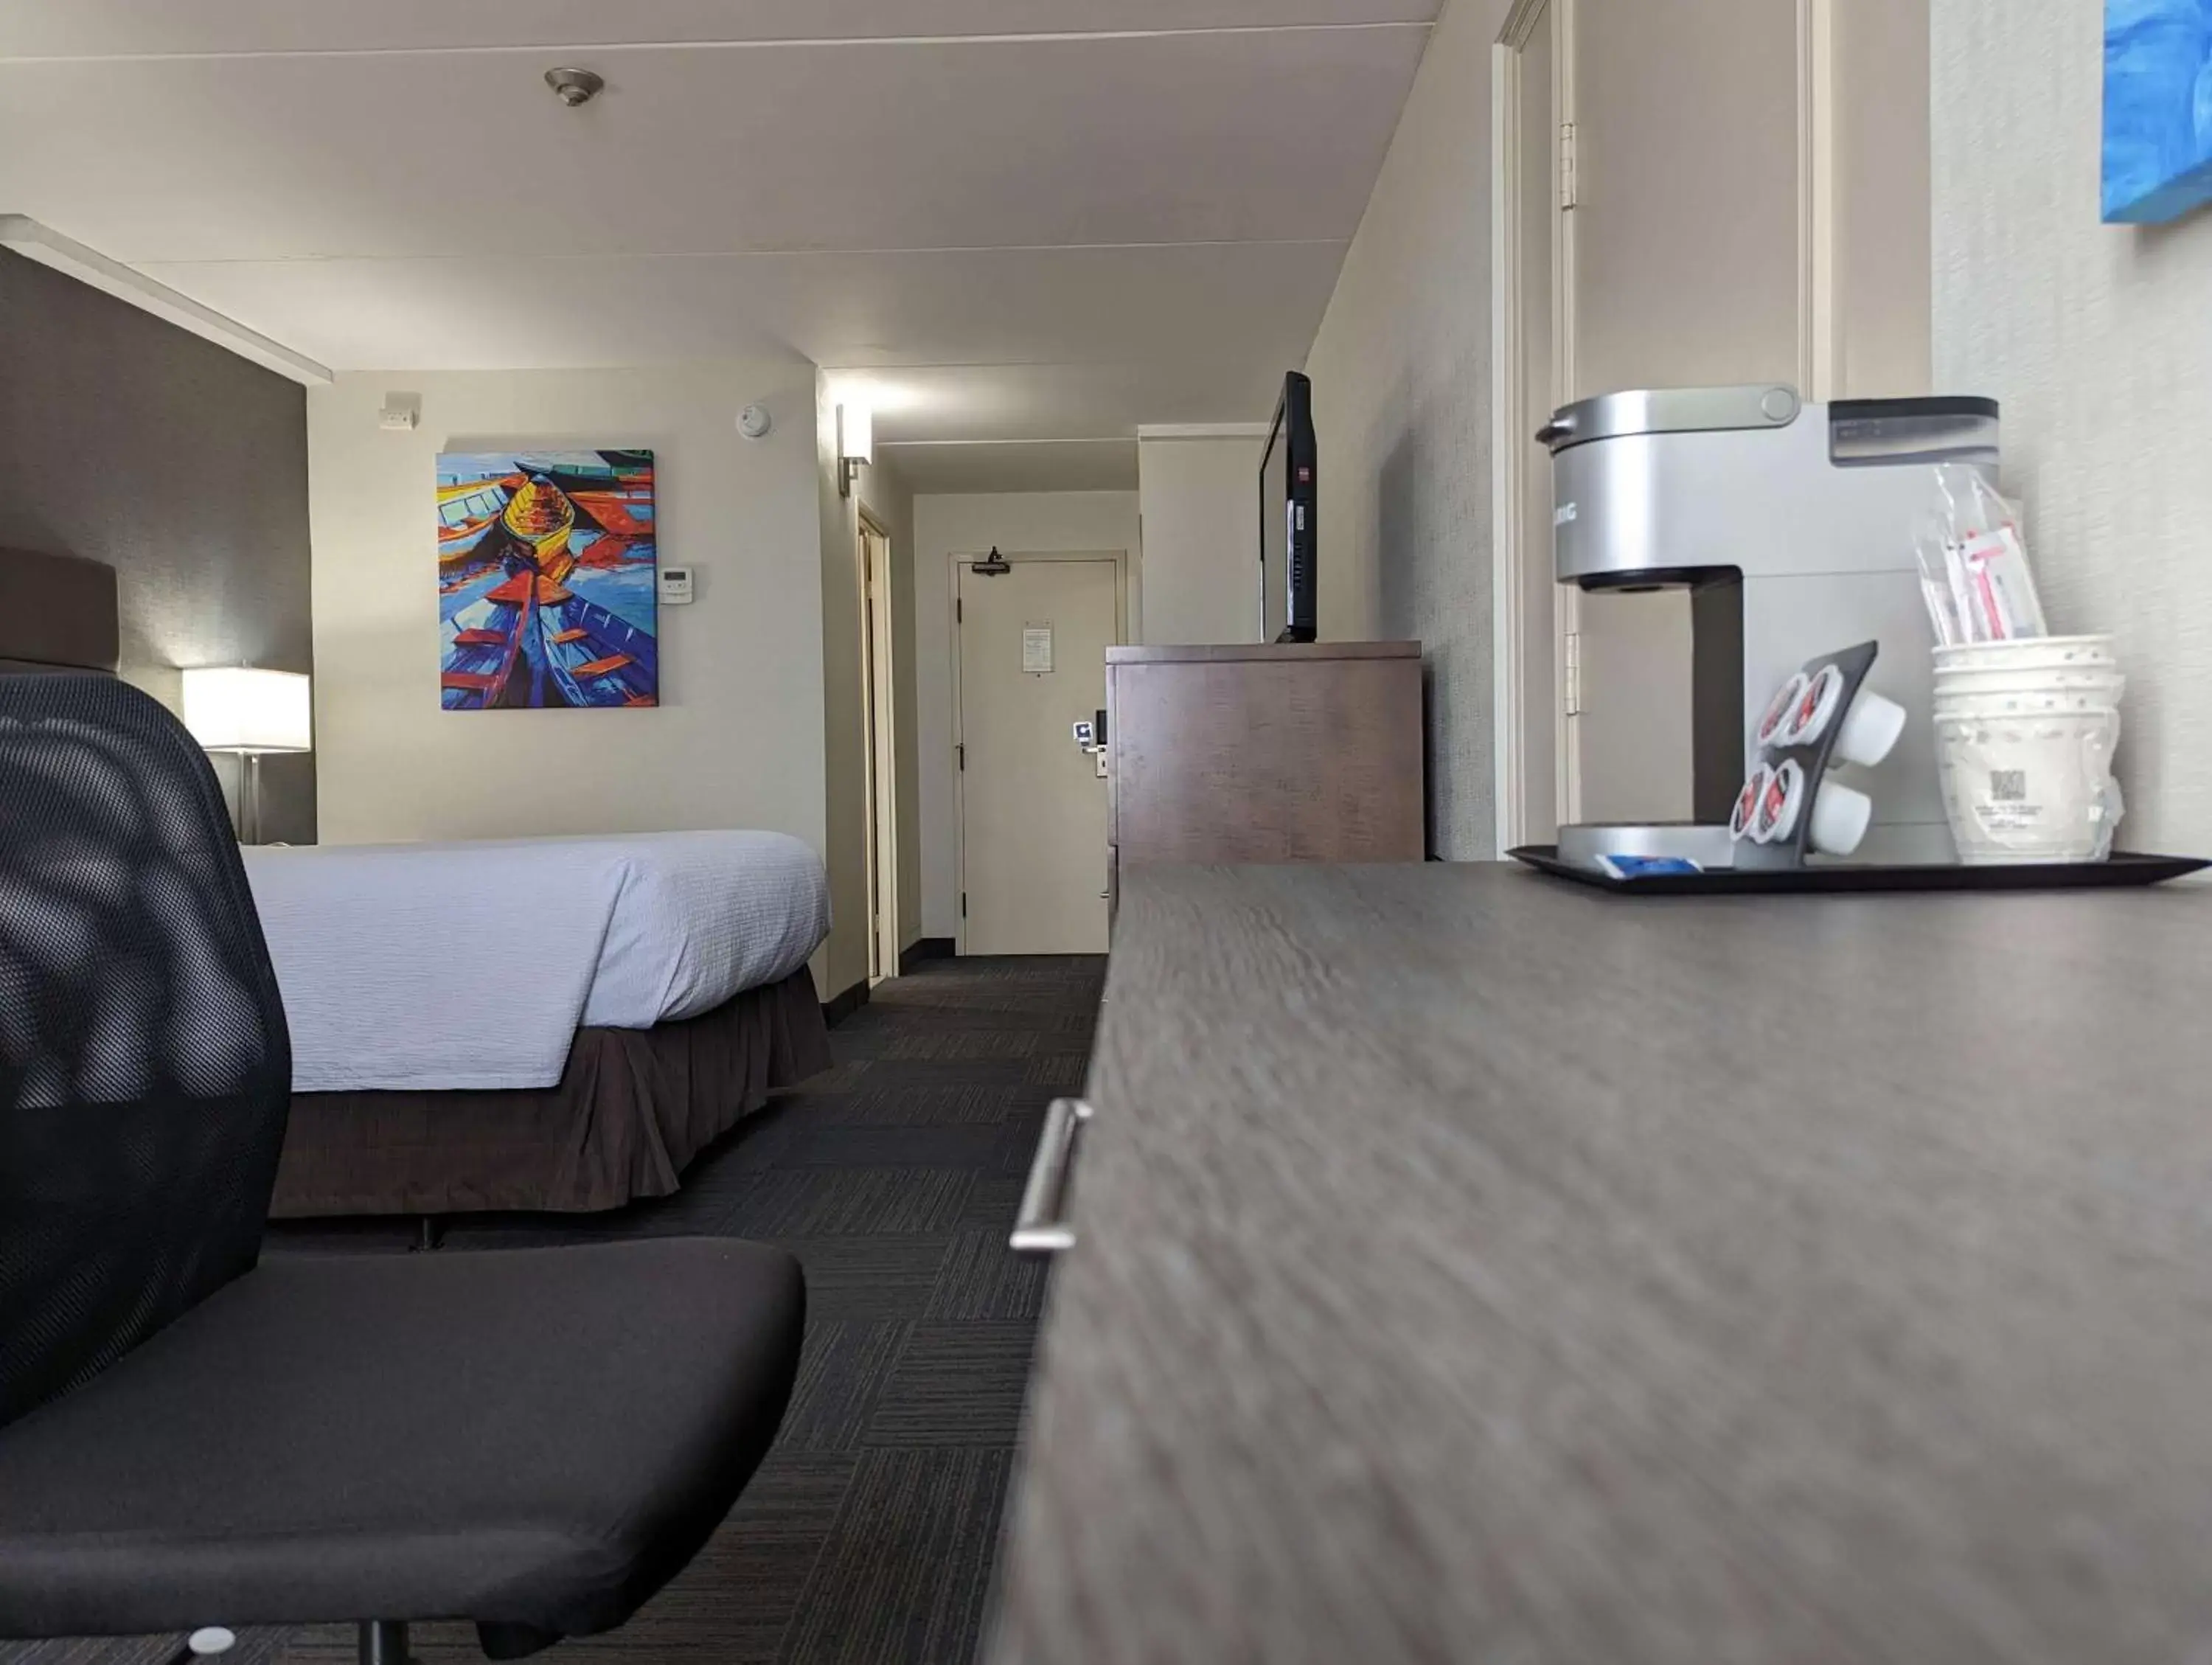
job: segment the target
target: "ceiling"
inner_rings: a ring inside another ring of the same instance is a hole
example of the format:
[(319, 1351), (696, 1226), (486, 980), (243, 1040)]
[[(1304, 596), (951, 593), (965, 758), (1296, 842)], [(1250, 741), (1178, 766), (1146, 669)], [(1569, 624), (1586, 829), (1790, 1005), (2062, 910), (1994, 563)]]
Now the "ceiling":
[[(1440, 0), (634, 0), (617, 9), (597, 0), (0, 0), (0, 210), (30, 216), (337, 369), (558, 368), (795, 354), (867, 383), (879, 406), (878, 436), (918, 489), (1074, 489), (1133, 477), (1135, 425), (1262, 418), (1283, 371), (1303, 362), (1409, 89)], [(564, 62), (598, 70), (608, 89), (584, 109), (563, 108), (539, 77)]]

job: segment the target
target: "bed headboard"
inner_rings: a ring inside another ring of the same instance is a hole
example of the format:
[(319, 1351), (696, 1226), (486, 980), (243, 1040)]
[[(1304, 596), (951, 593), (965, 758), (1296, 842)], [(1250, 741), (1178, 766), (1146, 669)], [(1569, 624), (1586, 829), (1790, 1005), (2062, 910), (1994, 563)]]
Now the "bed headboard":
[(80, 557), (0, 549), (0, 671), (96, 670), (113, 673), (120, 657), (117, 578), (112, 568)]

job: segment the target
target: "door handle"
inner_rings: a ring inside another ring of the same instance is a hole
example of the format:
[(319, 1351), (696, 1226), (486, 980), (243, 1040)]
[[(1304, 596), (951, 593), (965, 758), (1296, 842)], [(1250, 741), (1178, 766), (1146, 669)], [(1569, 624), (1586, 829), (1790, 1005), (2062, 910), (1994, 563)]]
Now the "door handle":
[(1063, 1217), (1066, 1190), (1079, 1129), (1093, 1115), (1092, 1106), (1081, 1099), (1059, 1098), (1049, 1104), (1009, 1243), (1016, 1253), (1053, 1255), (1073, 1247), (1075, 1232)]

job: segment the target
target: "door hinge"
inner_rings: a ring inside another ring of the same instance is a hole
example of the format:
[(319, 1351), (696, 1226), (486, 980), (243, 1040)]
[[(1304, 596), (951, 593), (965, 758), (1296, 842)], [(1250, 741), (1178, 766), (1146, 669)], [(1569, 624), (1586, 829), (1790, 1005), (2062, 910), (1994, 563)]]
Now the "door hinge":
[(956, 744), (957, 767), (959, 771), (964, 772), (964, 744)]
[(1582, 670), (1580, 656), (1580, 633), (1572, 631), (1564, 637), (1563, 686), (1565, 714), (1571, 717), (1581, 714)]
[(968, 916), (968, 899), (967, 893), (963, 890), (961, 895), (961, 915), (963, 919)]
[(1559, 161), (1560, 177), (1560, 206), (1565, 210), (1575, 210), (1578, 204), (1577, 127), (1573, 122), (1561, 123)]
[(956, 598), (956, 623), (964, 623), (964, 602)]

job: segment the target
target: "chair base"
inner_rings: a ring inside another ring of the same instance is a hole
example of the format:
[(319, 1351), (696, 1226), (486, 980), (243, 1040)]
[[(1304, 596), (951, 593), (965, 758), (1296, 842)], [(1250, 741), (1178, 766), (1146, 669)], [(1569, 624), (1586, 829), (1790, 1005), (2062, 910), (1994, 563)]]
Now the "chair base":
[(405, 1623), (389, 1621), (362, 1622), (359, 1627), (359, 1665), (414, 1665), (408, 1653), (408, 1626)]

